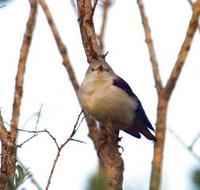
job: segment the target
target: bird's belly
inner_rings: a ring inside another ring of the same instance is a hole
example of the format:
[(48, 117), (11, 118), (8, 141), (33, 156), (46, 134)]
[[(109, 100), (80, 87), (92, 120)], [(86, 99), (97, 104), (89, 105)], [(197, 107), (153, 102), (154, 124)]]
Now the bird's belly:
[(88, 113), (90, 115), (98, 121), (105, 124), (111, 122), (117, 125), (121, 128), (125, 127), (131, 124), (134, 118), (134, 112), (136, 105), (133, 100), (127, 94), (127, 98), (121, 91), (113, 89), (108, 89), (105, 91), (97, 91), (95, 92), (91, 95), (84, 99), (87, 99), (87, 101), (84, 101), (85, 103), (84, 107)]

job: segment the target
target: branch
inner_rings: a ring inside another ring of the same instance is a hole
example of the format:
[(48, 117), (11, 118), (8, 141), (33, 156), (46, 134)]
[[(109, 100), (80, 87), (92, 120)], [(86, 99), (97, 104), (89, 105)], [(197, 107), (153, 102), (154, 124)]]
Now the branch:
[[(192, 0), (187, 0), (190, 5), (192, 10), (193, 10), (194, 2), (193, 4)], [(200, 34), (200, 26), (198, 21), (198, 28)]]
[(193, 148), (196, 143), (200, 138), (200, 133), (198, 133), (192, 142), (189, 147), (190, 149), (194, 149)]
[[(112, 135), (105, 129), (107, 128), (102, 126), (99, 128), (97, 128), (94, 121), (90, 119), (88, 122), (89, 124), (89, 135), (93, 141), (99, 160), (99, 168), (101, 173), (102, 171), (107, 178), (107, 184), (106, 190), (121, 190), (122, 188), (123, 176), (124, 164), (118, 149), (118, 143), (116, 140), (118, 136), (118, 131), (113, 131)], [(89, 64), (105, 63), (105, 57), (102, 53), (102, 49), (98, 46), (96, 34), (94, 28), (93, 20), (93, 16), (94, 12), (90, 0), (77, 0), (78, 11), (79, 15), (79, 22), (80, 30), (82, 38), (83, 45), (87, 58)]]
[(83, 120), (83, 117), (80, 122), (79, 124), (79, 120), (83, 112), (83, 109), (78, 116), (78, 117), (75, 124), (73, 128), (73, 130), (69, 137), (65, 142), (58, 147), (58, 150), (54, 161), (52, 167), (48, 180), (47, 185), (45, 189), (46, 190), (48, 190), (51, 183), (51, 181), (53, 174), (55, 170), (56, 165), (60, 156), (62, 150), (69, 141), (74, 141), (78, 142), (83, 143), (83, 141), (73, 139), (74, 136), (79, 128), (79, 127)]
[(31, 133), (34, 135), (32, 136), (23, 142), (18, 145), (18, 147), (21, 147), (26, 143), (35, 137), (40, 133), (47, 133), (54, 142), (58, 149), (59, 149), (59, 146), (56, 139), (47, 129), (41, 130), (28, 130), (20, 129), (18, 128), (17, 130), (22, 132)]
[(44, 12), (50, 27), (54, 36), (55, 40), (57, 44), (57, 46), (61, 55), (63, 59), (63, 64), (67, 71), (70, 79), (75, 90), (76, 94), (78, 93), (79, 85), (77, 80), (72, 66), (68, 55), (67, 49), (62, 41), (61, 37), (53, 19), (53, 18), (47, 4), (46, 4), (45, 0), (39, 0), (39, 2)]
[(139, 8), (141, 17), (146, 39), (145, 39), (148, 49), (152, 66), (154, 77), (155, 82), (156, 84), (156, 88), (159, 95), (162, 92), (163, 88), (163, 87), (159, 71), (158, 62), (156, 56), (156, 54), (152, 37), (151, 32), (151, 30), (148, 19), (146, 15), (144, 6), (143, 1), (144, 0), (137, 0), (137, 1)]
[(192, 8), (194, 4), (192, 1), (193, 0), (187, 0), (188, 2), (191, 6)]
[(17, 131), (19, 119), (21, 102), (23, 94), (24, 72), (25, 73), (26, 62), (29, 51), (30, 46), (34, 29), (35, 24), (36, 20), (37, 12), (37, 0), (32, 0), (31, 5), (31, 10), (27, 24), (26, 29), (23, 40), (22, 46), (20, 52), (21, 52), (20, 55), (17, 73), (16, 76), (15, 91), (14, 95), (13, 108), (11, 123), (11, 137), (15, 142), (17, 135)]
[(196, 30), (197, 30), (198, 26), (198, 20), (200, 13), (200, 0), (197, 0), (195, 4), (193, 9), (193, 13), (187, 31), (184, 42), (183, 43), (181, 48), (176, 62), (169, 78), (166, 85), (165, 90), (165, 94), (167, 99), (169, 99), (176, 84), (178, 78), (179, 78), (181, 71), (186, 59), (191, 46), (192, 41)]
[[(25, 69), (27, 57), (28, 55), (35, 23), (36, 19), (37, 11), (37, 0), (32, 0), (31, 3), (31, 8), (26, 28), (25, 32), (21, 49), (17, 72), (16, 77), (14, 97), (12, 114), (11, 123), (11, 127), (10, 132), (7, 133), (5, 141), (2, 142), (1, 152), (2, 152), (1, 164), (0, 181), (0, 189), (5, 190), (7, 190), (9, 185), (8, 183), (9, 181), (13, 184), (15, 173), (15, 167), (16, 161), (17, 147), (15, 143), (16, 143), (18, 124), (19, 120), (21, 103), (23, 92), (23, 86)], [(9, 179), (7, 180), (5, 179), (5, 175)]]
[(86, 0), (82, 1), (83, 0), (77, 0), (78, 11), (79, 15), (79, 24), (82, 38), (83, 46), (84, 47), (88, 62), (88, 63), (92, 64), (94, 60), (102, 59), (102, 55), (100, 47), (98, 45), (94, 27), (93, 20), (92, 18), (94, 13), (92, 5), (90, 0)]

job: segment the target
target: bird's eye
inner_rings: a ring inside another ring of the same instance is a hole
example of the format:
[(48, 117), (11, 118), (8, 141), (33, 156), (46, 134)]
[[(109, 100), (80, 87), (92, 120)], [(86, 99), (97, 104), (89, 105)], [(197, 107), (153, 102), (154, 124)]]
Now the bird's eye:
[(107, 67), (106, 72), (109, 72), (109, 69)]
[(93, 71), (96, 69), (92, 68), (92, 72)]

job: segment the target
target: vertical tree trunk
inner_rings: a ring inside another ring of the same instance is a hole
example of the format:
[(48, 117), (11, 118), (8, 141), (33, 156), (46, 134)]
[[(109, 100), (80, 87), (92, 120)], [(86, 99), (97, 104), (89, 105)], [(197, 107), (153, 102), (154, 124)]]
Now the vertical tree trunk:
[[(118, 132), (116, 132), (116, 136), (114, 137), (108, 133), (108, 131), (103, 127), (97, 128), (96, 125), (90, 125), (88, 122), (89, 130), (89, 135), (93, 141), (94, 145), (96, 149), (99, 160), (99, 167), (101, 172), (106, 178), (106, 190), (122, 190), (123, 174), (124, 168), (124, 164), (118, 149), (119, 148), (117, 140)], [(88, 0), (80, 1), (82, 0), (77, 0), (77, 4), (79, 16), (79, 23), (82, 40), (83, 45), (87, 59), (89, 64), (95, 64), (100, 62), (105, 63), (105, 55), (102, 54), (102, 50), (98, 44), (94, 26), (93, 21), (93, 17), (96, 6), (98, 0), (94, 1), (93, 7), (91, 1), (92, 0)]]
[(4, 119), (0, 118), (0, 122), (1, 132), (4, 132), (4, 135), (0, 134), (1, 141), (2, 147), (1, 169), (0, 178), (0, 190), (9, 190), (8, 186), (10, 182), (10, 184), (14, 185), (15, 169), (16, 159), (17, 155), (17, 149), (16, 140), (18, 132), (18, 127), (20, 112), (21, 103), (23, 94), (23, 88), (24, 76), (26, 64), (27, 57), (28, 55), (34, 29), (36, 19), (37, 11), (37, 0), (32, 0), (30, 1), (31, 7), (30, 12), (22, 44), (20, 52), (20, 56), (18, 66), (16, 77), (14, 98), (11, 122), (11, 127), (10, 131), (7, 131), (3, 124), (3, 120)]
[(101, 127), (100, 134), (100, 140), (96, 145), (97, 152), (99, 160), (99, 168), (100, 174), (103, 174), (106, 178), (106, 190), (122, 190), (123, 176), (124, 167), (124, 163), (120, 153), (119, 152), (118, 147), (118, 142), (116, 142), (116, 138), (108, 134), (108, 133), (104, 127)]
[(165, 140), (166, 128), (166, 122), (167, 112), (168, 102), (165, 98), (163, 94), (159, 97), (157, 111), (157, 120), (156, 125), (157, 133), (156, 135), (157, 139), (157, 143), (155, 143), (154, 150), (154, 156), (152, 166), (152, 171), (150, 185), (150, 190), (159, 190), (160, 186), (161, 179), (162, 167), (163, 157)]
[(0, 184), (0, 190), (8, 190), (8, 183), (12, 183), (14, 179), (15, 172), (16, 154), (17, 148), (15, 142), (12, 141), (9, 134), (8, 134), (6, 138), (8, 139), (4, 142), (2, 142), (2, 150), (1, 167)]

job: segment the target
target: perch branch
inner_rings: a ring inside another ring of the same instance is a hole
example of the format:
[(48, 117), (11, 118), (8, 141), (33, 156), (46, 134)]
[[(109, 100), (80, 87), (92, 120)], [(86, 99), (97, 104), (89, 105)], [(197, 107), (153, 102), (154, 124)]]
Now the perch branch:
[[(99, 168), (101, 172), (104, 172), (107, 179), (107, 186), (106, 190), (121, 190), (122, 188), (124, 164), (118, 149), (118, 144), (113, 136), (118, 135), (118, 132), (114, 133), (112, 137), (107, 131), (105, 127), (100, 127), (98, 130), (92, 119), (88, 123), (92, 123), (92, 126), (89, 125), (89, 135), (93, 141), (94, 145), (96, 149), (99, 160)], [(85, 51), (87, 58), (89, 64), (105, 63), (105, 57), (102, 53), (102, 51), (98, 44), (93, 22), (93, 16), (94, 12), (90, 0), (77, 0), (78, 11), (79, 15), (79, 23), (82, 40)], [(96, 132), (96, 135), (93, 134)]]
[(97, 38), (95, 32), (93, 21), (92, 16), (93, 18), (94, 11), (90, 0), (86, 0), (80, 1), (82, 0), (77, 0), (78, 11), (79, 17), (79, 24), (82, 38), (83, 46), (84, 47), (88, 62), (88, 63), (92, 64), (94, 60), (102, 59), (102, 55), (101, 50), (98, 45)]

